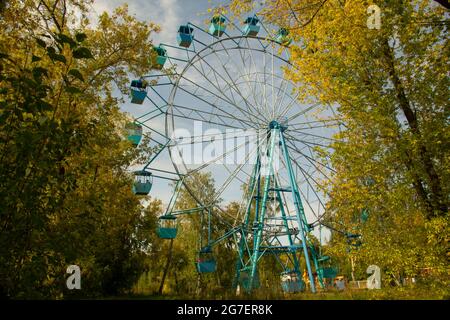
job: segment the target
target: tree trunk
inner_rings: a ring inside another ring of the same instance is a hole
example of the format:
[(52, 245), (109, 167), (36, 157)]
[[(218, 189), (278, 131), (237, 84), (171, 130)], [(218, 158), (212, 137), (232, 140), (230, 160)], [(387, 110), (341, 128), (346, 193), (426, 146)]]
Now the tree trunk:
[[(412, 133), (416, 138), (419, 146), (419, 157), (420, 163), (426, 174), (426, 176), (429, 186), (429, 201), (433, 207), (428, 210), (428, 218), (439, 215), (445, 215), (448, 211), (448, 206), (444, 196), (443, 195), (440, 178), (436, 171), (435, 167), (433, 163), (432, 156), (423, 142), (416, 114), (411, 106), (401, 82), (395, 70), (394, 57), (387, 40), (384, 45), (385, 47), (384, 56), (385, 54), (387, 68), (396, 93), (397, 98), (400, 108), (407, 120), (410, 129)], [(414, 183), (416, 189), (420, 197), (423, 190), (420, 190), (421, 183)], [(413, 171), (413, 177), (415, 174)], [(424, 204), (428, 207), (426, 203)]]
[(177, 296), (179, 293), (179, 284), (178, 280), (177, 273), (175, 270), (174, 272), (175, 285)]
[(203, 295), (203, 285), (201, 275), (199, 272), (197, 275), (197, 282), (196, 295), (199, 297)]
[(170, 242), (167, 259), (160, 285), (158, 293), (161, 295), (162, 295), (163, 291), (163, 289), (166, 277), (168, 273), (170, 265), (172, 258), (173, 240), (175, 239), (171, 239)]
[(425, 205), (427, 212), (433, 212), (433, 206), (424, 187), (424, 185), (423, 181), (419, 176), (414, 168), (412, 161), (412, 159), (410, 154), (406, 149), (405, 151), (406, 159), (406, 163), (405, 163), (408, 171), (409, 171), (412, 176), (413, 180), (413, 185), (419, 197)]
[(351, 266), (351, 275), (352, 281), (355, 281), (354, 270), (354, 257), (352, 256), (350, 256)]

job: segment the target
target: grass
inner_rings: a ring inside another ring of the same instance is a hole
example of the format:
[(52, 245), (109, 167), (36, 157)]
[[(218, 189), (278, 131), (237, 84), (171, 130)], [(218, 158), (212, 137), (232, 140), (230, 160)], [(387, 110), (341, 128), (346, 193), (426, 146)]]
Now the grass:
[(350, 290), (338, 291), (334, 290), (319, 292), (315, 294), (308, 292), (293, 294), (284, 294), (280, 292), (265, 292), (260, 290), (250, 295), (241, 296), (237, 296), (232, 292), (225, 290), (218, 294), (214, 295), (210, 294), (206, 296), (200, 296), (167, 294), (163, 295), (153, 294), (132, 294), (115, 298), (124, 299), (135, 299), (139, 300), (143, 299), (158, 300), (198, 299), (221, 300), (235, 299), (244, 300), (248, 299), (263, 300), (271, 299), (276, 300), (450, 300), (450, 288), (445, 288), (434, 285), (416, 285), (405, 287), (386, 287), (379, 290)]

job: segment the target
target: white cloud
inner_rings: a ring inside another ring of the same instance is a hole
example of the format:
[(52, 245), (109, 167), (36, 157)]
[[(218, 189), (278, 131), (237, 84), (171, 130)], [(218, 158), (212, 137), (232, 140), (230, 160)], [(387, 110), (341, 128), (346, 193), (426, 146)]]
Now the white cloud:
[(158, 35), (162, 41), (169, 44), (174, 42), (179, 25), (182, 23), (180, 15), (180, 8), (177, 0), (161, 0), (159, 2), (161, 6), (163, 12), (162, 17), (162, 21), (158, 22), (162, 27), (161, 33)]
[(159, 42), (174, 43), (178, 27), (181, 23), (181, 15), (180, 0), (150, 0), (152, 1), (144, 0), (127, 1), (123, 0), (96, 0), (92, 6), (94, 11), (91, 16), (95, 20), (98, 15), (105, 11), (110, 13), (117, 7), (127, 3), (129, 7), (130, 14), (135, 15), (138, 20), (145, 21), (149, 21), (154, 22), (160, 25), (162, 30), (158, 35), (154, 35), (154, 38)]

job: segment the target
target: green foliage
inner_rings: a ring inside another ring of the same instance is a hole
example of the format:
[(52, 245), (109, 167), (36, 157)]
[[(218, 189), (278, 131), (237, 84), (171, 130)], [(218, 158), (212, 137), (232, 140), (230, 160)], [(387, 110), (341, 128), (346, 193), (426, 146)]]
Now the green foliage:
[(93, 57), (92, 53), (91, 52), (88, 48), (84, 47), (81, 47), (73, 51), (73, 57), (77, 59), (92, 59)]
[[(146, 258), (152, 245), (156, 216), (162, 210), (160, 202), (151, 199), (146, 210), (131, 192), (132, 178), (127, 172), (127, 168), (140, 158), (149, 156), (153, 150), (145, 145), (135, 150), (125, 138), (124, 127), (128, 121), (118, 108), (118, 99), (113, 96), (113, 83), (119, 84), (121, 89), (128, 80), (128, 70), (147, 72), (151, 66), (141, 63), (150, 53), (151, 44), (148, 37), (156, 28), (137, 21), (128, 15), (126, 7), (118, 8), (112, 17), (104, 13), (101, 27), (90, 29), (85, 18), (87, 11), (86, 3), (78, 1), (41, 1), (39, 8), (36, 1), (9, 1), (0, 21), (0, 197), (2, 204), (0, 211), (0, 296), (10, 298), (58, 298), (112, 295), (127, 291), (148, 267)], [(72, 264), (80, 265), (82, 275), (82, 291), (69, 291), (66, 287), (66, 267)], [(74, 20), (78, 24), (76, 31), (65, 22)], [(81, 20), (77, 20), (73, 9), (81, 9)]]

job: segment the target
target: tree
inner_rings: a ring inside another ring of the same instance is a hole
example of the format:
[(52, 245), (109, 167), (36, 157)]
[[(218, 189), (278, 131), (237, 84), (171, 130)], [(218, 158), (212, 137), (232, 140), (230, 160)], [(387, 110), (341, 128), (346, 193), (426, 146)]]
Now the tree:
[[(126, 6), (116, 9), (113, 15), (101, 14), (97, 28), (90, 27), (87, 17), (89, 1), (8, 1), (2, 12), (0, 23), (0, 196), (2, 204), (0, 211), (0, 279), (1, 295), (11, 298), (59, 298), (72, 295), (94, 295), (115, 294), (129, 288), (144, 267), (144, 248), (150, 240), (149, 235), (144, 232), (153, 218), (144, 214), (140, 202), (131, 192), (131, 178), (125, 170), (139, 155), (150, 151), (146, 146), (136, 150), (124, 139), (126, 119), (117, 106), (120, 100), (112, 92), (116, 87), (123, 93), (127, 91), (128, 72), (145, 73), (151, 69), (150, 59), (152, 46), (149, 35), (159, 29), (154, 25), (143, 23), (128, 15)], [(65, 286), (65, 270), (69, 264), (78, 264), (82, 270), (83, 288), (81, 293), (69, 292)]]

